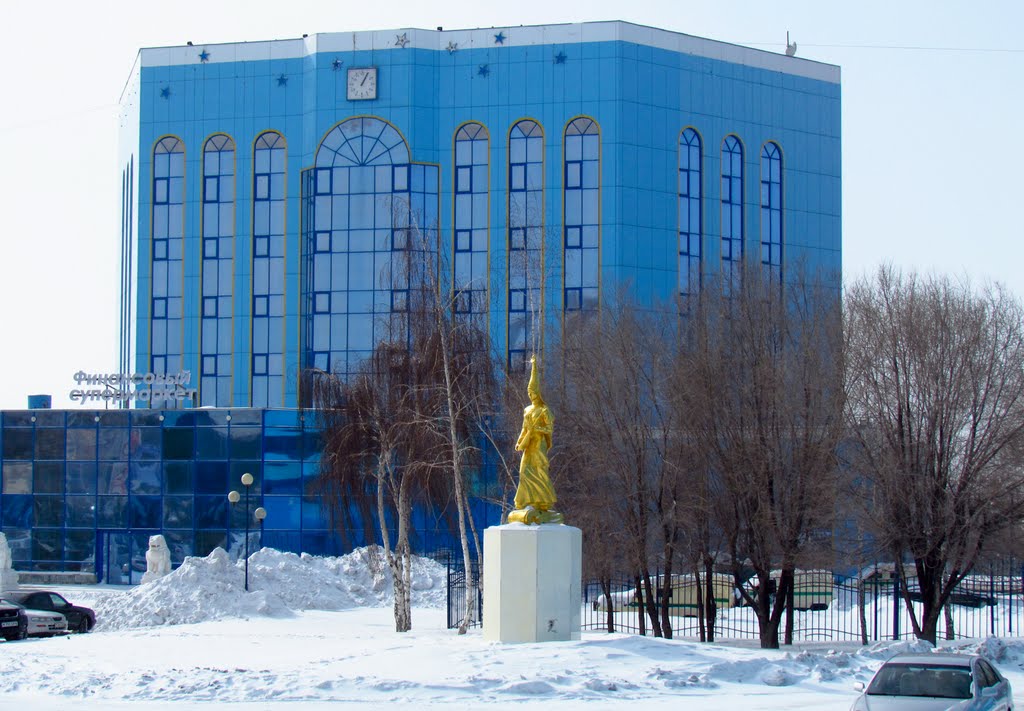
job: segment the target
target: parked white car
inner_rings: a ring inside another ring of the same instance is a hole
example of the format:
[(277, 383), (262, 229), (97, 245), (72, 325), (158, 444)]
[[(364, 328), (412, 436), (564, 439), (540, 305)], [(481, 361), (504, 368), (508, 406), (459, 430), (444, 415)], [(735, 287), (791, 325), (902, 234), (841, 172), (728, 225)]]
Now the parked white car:
[(853, 703), (852, 711), (1013, 711), (1013, 696), (1009, 683), (990, 662), (977, 655), (933, 653), (898, 655), (884, 663), (866, 688), (859, 681), (854, 688), (864, 693)]
[(66, 617), (62, 614), (55, 612), (27, 608), (15, 601), (5, 598), (0, 599), (0, 603), (21, 608), (24, 612), (27, 622), (27, 636), (47, 637), (66, 633), (68, 629), (68, 623)]

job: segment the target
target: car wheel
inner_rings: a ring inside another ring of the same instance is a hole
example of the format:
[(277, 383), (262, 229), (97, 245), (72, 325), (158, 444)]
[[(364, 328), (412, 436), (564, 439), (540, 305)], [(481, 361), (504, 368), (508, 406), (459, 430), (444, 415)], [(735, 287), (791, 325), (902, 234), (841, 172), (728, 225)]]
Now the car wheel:
[(19, 640), (23, 640), (27, 639), (28, 635), (27, 628), (26, 629), (20, 630), (15, 639)]
[(87, 617), (82, 617), (82, 618), (77, 626), (75, 631), (82, 634), (88, 633), (90, 630), (90, 626), (89, 621)]

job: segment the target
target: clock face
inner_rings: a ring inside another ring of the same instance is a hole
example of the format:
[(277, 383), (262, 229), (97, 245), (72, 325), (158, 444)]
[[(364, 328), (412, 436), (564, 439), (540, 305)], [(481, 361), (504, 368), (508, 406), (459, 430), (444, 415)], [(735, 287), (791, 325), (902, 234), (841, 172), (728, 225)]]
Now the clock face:
[(362, 100), (375, 99), (377, 96), (377, 67), (367, 67), (365, 68), (349, 68), (347, 76), (347, 98), (350, 100)]

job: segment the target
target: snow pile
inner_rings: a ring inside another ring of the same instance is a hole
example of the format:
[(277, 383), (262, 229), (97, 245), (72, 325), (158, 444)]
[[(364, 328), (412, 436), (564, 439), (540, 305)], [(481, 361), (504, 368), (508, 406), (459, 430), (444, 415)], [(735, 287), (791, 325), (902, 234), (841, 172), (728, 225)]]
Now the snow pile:
[[(258, 616), (286, 617), (299, 610), (340, 610), (356, 607), (389, 605), (394, 597), (390, 570), (378, 548), (362, 548), (340, 558), (298, 555), (265, 548), (249, 557), (249, 592), (245, 591), (244, 560), (233, 563), (224, 549), (218, 548), (204, 558), (189, 557), (171, 574), (121, 594), (107, 596), (96, 601), (98, 631), (196, 623), (216, 619)], [(446, 601), (446, 569), (438, 563), (428, 559), (412, 557), (412, 604), (418, 607), (441, 607)]]
[[(266, 548), (253, 554), (249, 560), (250, 590), (267, 590), (280, 597), (291, 610), (337, 610), (360, 606), (382, 606), (392, 604), (393, 588), (391, 572), (380, 548), (364, 546), (343, 557), (322, 557), (284, 552)], [(446, 568), (433, 560), (413, 556), (411, 565), (412, 603), (414, 607), (443, 607), (446, 602)]]

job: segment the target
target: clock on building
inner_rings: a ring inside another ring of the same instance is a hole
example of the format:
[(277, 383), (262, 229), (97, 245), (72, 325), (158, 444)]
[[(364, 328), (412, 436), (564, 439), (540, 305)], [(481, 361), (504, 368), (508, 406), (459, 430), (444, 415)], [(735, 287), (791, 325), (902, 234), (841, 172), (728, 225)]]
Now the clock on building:
[(349, 68), (347, 76), (347, 96), (348, 100), (368, 100), (377, 98), (377, 67), (363, 67), (361, 68)]

